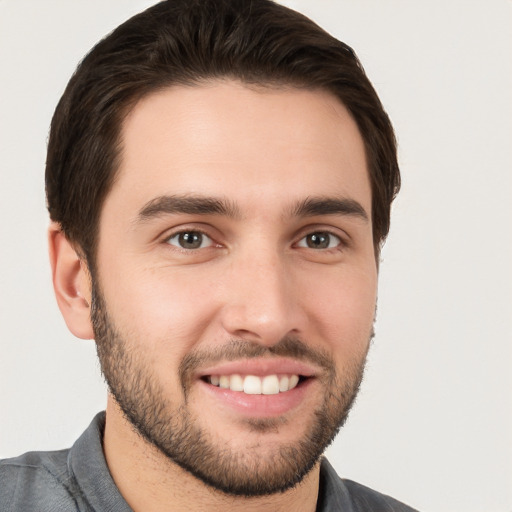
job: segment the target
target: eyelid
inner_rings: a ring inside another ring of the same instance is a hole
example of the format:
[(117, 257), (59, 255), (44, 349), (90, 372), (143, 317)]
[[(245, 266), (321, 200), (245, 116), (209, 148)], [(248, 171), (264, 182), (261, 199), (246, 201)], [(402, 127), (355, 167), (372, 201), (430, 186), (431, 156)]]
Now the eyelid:
[[(331, 231), (323, 230), (315, 230), (308, 233), (301, 237), (295, 245), (298, 247), (315, 250), (321, 251), (325, 251), (334, 250), (346, 245), (342, 237), (336, 234)], [(308, 247), (306, 240), (308, 236), (314, 235), (315, 234), (319, 234), (328, 235), (329, 237), (337, 239), (338, 243), (334, 247), (318, 248)], [(301, 243), (304, 242), (304, 244)]]
[(335, 237), (340, 240), (340, 246), (348, 246), (351, 240), (351, 236), (347, 232), (340, 228), (335, 226), (322, 224), (315, 224), (311, 225), (305, 226), (299, 230), (295, 239), (298, 241), (293, 244), (295, 245), (309, 235), (317, 233), (325, 233)]
[[(186, 230), (182, 231), (175, 232), (166, 239), (166, 243), (175, 247), (182, 250), (194, 250), (203, 249), (214, 245), (214, 242), (211, 237), (204, 233), (196, 230), (192, 231), (193, 230)], [(199, 247), (195, 248), (190, 248), (182, 247), (177, 244), (172, 243), (171, 240), (175, 239), (179, 239), (180, 236), (186, 233), (196, 233), (202, 236), (203, 238)], [(203, 245), (206, 241), (207, 245)]]
[[(159, 237), (162, 243), (172, 246), (175, 249), (183, 251), (197, 251), (200, 249), (207, 249), (211, 247), (220, 246), (221, 244), (216, 241), (216, 237), (212, 234), (210, 229), (201, 226), (195, 225), (180, 225), (165, 231), (164, 234)], [(187, 249), (171, 243), (169, 241), (173, 238), (178, 236), (184, 233), (198, 233), (210, 240), (209, 246), (205, 247), (201, 247), (197, 249)]]

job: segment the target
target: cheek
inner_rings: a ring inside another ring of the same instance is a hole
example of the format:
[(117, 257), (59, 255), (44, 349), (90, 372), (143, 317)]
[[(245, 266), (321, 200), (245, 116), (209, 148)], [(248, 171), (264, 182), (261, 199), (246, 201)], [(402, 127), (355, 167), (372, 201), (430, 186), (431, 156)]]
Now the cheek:
[(162, 355), (171, 354), (175, 356), (185, 354), (197, 341), (214, 313), (214, 309), (208, 289), (212, 286), (207, 279), (202, 279), (190, 273), (185, 274), (170, 268), (139, 268), (132, 266), (129, 271), (119, 272), (123, 265), (119, 264), (102, 281), (106, 300), (109, 307), (109, 312), (118, 327), (133, 340), (137, 340), (145, 349)]
[(309, 286), (304, 296), (307, 297), (309, 316), (316, 332), (331, 345), (333, 350), (354, 351), (360, 353), (361, 348), (365, 350), (372, 330), (376, 305), (377, 275), (376, 270), (370, 266), (366, 269), (340, 269), (335, 272), (326, 273), (322, 276), (318, 275), (314, 286)]

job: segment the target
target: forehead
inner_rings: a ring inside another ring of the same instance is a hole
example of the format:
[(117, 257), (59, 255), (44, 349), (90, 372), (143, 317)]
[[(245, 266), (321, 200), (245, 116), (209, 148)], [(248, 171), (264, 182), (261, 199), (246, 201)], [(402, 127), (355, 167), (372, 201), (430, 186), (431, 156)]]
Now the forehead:
[(288, 200), (300, 200), (307, 196), (343, 196), (359, 200), (370, 214), (371, 196), (364, 145), (356, 124), (346, 109), (336, 97), (327, 91), (290, 88), (250, 88), (235, 81), (223, 81), (194, 86), (174, 86), (144, 97), (130, 112), (123, 123), (121, 162), (116, 182), (106, 201), (105, 207), (121, 199), (125, 209), (129, 206), (136, 208), (160, 195), (185, 194), (198, 194), (227, 197), (247, 207), (283, 204)]

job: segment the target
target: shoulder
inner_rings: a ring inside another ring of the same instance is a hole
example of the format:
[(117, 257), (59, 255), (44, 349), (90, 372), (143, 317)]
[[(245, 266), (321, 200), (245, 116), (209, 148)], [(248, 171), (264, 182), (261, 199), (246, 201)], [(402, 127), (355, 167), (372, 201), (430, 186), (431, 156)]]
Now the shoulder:
[(14, 512), (21, 511), (26, 512), (34, 510), (45, 512), (62, 510), (71, 511), (77, 509), (76, 503), (73, 497), (73, 479), (69, 472), (67, 462), (68, 450), (50, 452), (30, 452), (15, 458), (0, 460), (0, 510), (7, 512)]
[(412, 508), (389, 496), (378, 492), (363, 485), (350, 480), (340, 478), (334, 469), (325, 458), (321, 462), (320, 485), (320, 491), (319, 495), (321, 504), (319, 508), (322, 512), (333, 512), (339, 510), (345, 510), (349, 512), (418, 512)]
[(354, 512), (364, 512), (368, 511), (383, 512), (416, 512), (414, 509), (391, 497), (376, 491), (358, 483), (353, 481), (344, 479), (343, 483), (347, 489), (353, 503)]

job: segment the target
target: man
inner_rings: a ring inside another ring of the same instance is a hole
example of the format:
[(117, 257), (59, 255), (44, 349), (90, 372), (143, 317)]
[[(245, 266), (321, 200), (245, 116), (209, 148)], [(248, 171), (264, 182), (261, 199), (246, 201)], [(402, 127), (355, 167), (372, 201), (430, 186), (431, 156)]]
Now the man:
[(352, 50), (297, 13), (266, 0), (173, 0), (158, 4), (128, 21), (97, 45), (78, 67), (55, 112), (49, 140), (46, 179), (48, 206), (52, 222), (49, 235), (53, 282), (59, 307), (71, 332), (80, 338), (95, 339), (102, 370), (109, 387), (106, 413), (99, 414), (70, 450), (28, 454), (1, 462), (0, 510), (138, 510), (404, 511), (413, 509), (354, 482), (340, 480), (322, 455), (344, 422), (358, 390), (374, 326), (379, 251), (389, 229), (390, 205), (400, 185), (395, 142), (391, 124)]

